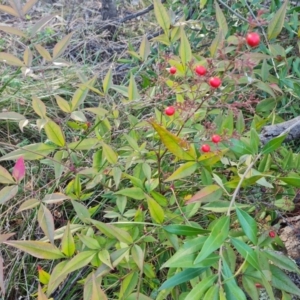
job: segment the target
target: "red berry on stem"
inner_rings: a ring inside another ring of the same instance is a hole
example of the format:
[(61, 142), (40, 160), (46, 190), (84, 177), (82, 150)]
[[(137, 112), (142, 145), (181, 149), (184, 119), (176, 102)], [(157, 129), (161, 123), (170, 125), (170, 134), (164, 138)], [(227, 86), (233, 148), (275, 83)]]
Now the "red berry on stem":
[(195, 71), (198, 75), (203, 76), (205, 75), (207, 71), (205, 67), (204, 66), (200, 66), (200, 65), (196, 67), (195, 70)]
[(165, 109), (165, 114), (169, 116), (175, 115), (174, 114), (176, 110), (175, 107), (171, 106), (170, 106), (166, 108)]
[(169, 70), (170, 74), (175, 74), (177, 71), (176, 67), (172, 66), (172, 68), (171, 66)]
[(221, 137), (218, 135), (213, 135), (211, 139), (213, 143), (217, 144), (218, 143), (221, 141)]
[(216, 77), (211, 77), (209, 80), (209, 85), (214, 88), (218, 88), (221, 84), (222, 82), (220, 78)]
[(210, 146), (206, 144), (204, 144), (203, 146), (202, 144), (201, 150), (204, 152), (210, 152)]
[(269, 233), (269, 237), (274, 238), (276, 237), (276, 232), (274, 231), (270, 231)]
[(251, 32), (253, 33), (248, 33), (246, 37), (246, 41), (249, 46), (252, 47), (257, 47), (260, 43), (260, 35), (256, 32)]

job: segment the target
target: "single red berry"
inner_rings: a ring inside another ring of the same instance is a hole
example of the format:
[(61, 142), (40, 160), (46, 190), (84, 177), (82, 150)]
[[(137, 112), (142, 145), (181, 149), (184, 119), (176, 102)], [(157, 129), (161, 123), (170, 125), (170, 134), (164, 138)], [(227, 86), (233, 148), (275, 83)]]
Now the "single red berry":
[(246, 40), (247, 44), (251, 47), (257, 47), (260, 43), (260, 35), (256, 32), (251, 32), (253, 33), (248, 33), (246, 36)]
[(209, 80), (209, 85), (214, 88), (218, 88), (221, 84), (222, 82), (220, 78), (216, 77), (211, 77)]
[(256, 288), (263, 288), (263, 286), (259, 283), (255, 283)]
[(204, 144), (203, 146), (202, 144), (201, 150), (204, 152), (210, 152), (210, 146), (206, 144)]
[(274, 238), (276, 237), (276, 232), (274, 231), (270, 231), (269, 233), (269, 237)]
[(200, 66), (200, 65), (196, 67), (195, 70), (195, 71), (198, 75), (203, 76), (205, 75), (207, 71), (205, 67), (204, 66)]
[(211, 139), (213, 143), (217, 144), (221, 141), (221, 137), (218, 135), (213, 135)]
[(176, 67), (172, 66), (172, 68), (171, 66), (169, 70), (170, 74), (175, 74), (177, 71)]
[(176, 110), (175, 107), (171, 106), (170, 106), (166, 108), (165, 109), (165, 114), (169, 116), (175, 115), (174, 114)]

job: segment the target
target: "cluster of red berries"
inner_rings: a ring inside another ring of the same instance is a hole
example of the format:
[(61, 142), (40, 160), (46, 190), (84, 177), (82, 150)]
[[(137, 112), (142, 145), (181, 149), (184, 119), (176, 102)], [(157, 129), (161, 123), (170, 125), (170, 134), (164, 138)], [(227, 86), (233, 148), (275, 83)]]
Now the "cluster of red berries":
[[(217, 144), (221, 141), (221, 137), (220, 136), (215, 134), (215, 136), (214, 134), (211, 138), (211, 141), (216, 144)], [(210, 152), (210, 150), (211, 150), (209, 145), (207, 144), (203, 144), (201, 148), (201, 151), (204, 152)]]

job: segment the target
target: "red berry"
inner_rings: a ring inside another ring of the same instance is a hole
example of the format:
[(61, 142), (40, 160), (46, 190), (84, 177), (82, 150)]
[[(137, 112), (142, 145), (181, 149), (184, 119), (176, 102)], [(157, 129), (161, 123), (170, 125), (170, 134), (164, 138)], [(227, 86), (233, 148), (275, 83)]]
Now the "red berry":
[(165, 109), (165, 114), (169, 116), (175, 115), (174, 114), (176, 110), (175, 109), (175, 107), (171, 106), (170, 106), (166, 108)]
[(203, 76), (205, 75), (207, 71), (205, 67), (203, 66), (197, 66), (195, 69), (195, 71), (198, 75)]
[(210, 152), (210, 146), (206, 144), (204, 144), (203, 146), (202, 144), (201, 150), (204, 152)]
[(269, 233), (269, 237), (274, 238), (276, 237), (276, 232), (274, 231), (270, 231)]
[(256, 288), (263, 288), (263, 286), (259, 283), (255, 283)]
[(209, 85), (214, 88), (218, 88), (221, 84), (222, 82), (220, 78), (216, 77), (211, 77), (209, 80)]
[(172, 68), (171, 66), (169, 70), (170, 74), (175, 74), (177, 71), (176, 67), (172, 66)]
[(218, 135), (213, 135), (211, 139), (213, 143), (217, 144), (221, 141), (221, 137)]
[(253, 33), (248, 33), (246, 37), (246, 41), (249, 46), (252, 47), (257, 47), (260, 43), (260, 35), (256, 32), (251, 32)]

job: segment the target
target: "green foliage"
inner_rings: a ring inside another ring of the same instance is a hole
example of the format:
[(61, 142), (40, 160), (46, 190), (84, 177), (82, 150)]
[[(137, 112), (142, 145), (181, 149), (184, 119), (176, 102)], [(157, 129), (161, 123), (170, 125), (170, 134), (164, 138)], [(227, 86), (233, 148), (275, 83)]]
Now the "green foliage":
[[(227, 9), (215, 1), (200, 1), (201, 14), (213, 17), (213, 23), (197, 20), (175, 20), (160, 0), (154, 0), (154, 16), (163, 33), (150, 41), (144, 36), (138, 51), (127, 51), (135, 65), (131, 70), (126, 83), (116, 82), (110, 66), (100, 83), (95, 76), (89, 79), (82, 75), (71, 96), (63, 93), (50, 95), (51, 106), (36, 95), (30, 99), (31, 117), (14, 112), (0, 114), (0, 118), (9, 124), (17, 120), (21, 132), (34, 124), (38, 141), (31, 141), (25, 145), (18, 145), (0, 158), (8, 167), (0, 166), (0, 203), (7, 211), (17, 206), (16, 215), (34, 214), (40, 234), (25, 239), (9, 240), (11, 234), (1, 234), (0, 241), (5, 249), (17, 249), (41, 260), (46, 266), (38, 269), (39, 285), (35, 286), (34, 296), (44, 300), (54, 296), (62, 285), (74, 284), (79, 299), (118, 299), (123, 300), (182, 299), (259, 299), (256, 284), (261, 284), (273, 300), (276, 288), (285, 298), (291, 294), (300, 296), (300, 290), (282, 270), (300, 274), (296, 264), (289, 258), (276, 252), (282, 243), (279, 237), (273, 238), (268, 232), (275, 230), (272, 224), (279, 210), (283, 214), (294, 209), (293, 201), (300, 186), (300, 157), (295, 146), (284, 143), (287, 131), (261, 145), (259, 133), (264, 125), (282, 121), (282, 114), (294, 99), (298, 100), (299, 82), (291, 72), (292, 66), (298, 66), (299, 59), (276, 40), (283, 31), (290, 30), (285, 21), (289, 5), (287, 1), (269, 17), (261, 12), (246, 24), (242, 18), (235, 20)], [(8, 66), (31, 69), (41, 59), (49, 66), (65, 67), (62, 58), (74, 35), (70, 33), (55, 43), (51, 52), (35, 41), (23, 52), (23, 61), (14, 54), (1, 52), (0, 57)], [(261, 44), (256, 49), (249, 49), (242, 36), (257, 26), (263, 31)], [(6, 33), (29, 39), (52, 18), (44, 18), (28, 34), (15, 28), (3, 29)], [(20, 10), (1, 4), (0, 10), (22, 19), (36, 1), (30, 1)], [(35, 183), (30, 167), (45, 175), (47, 183)], [(24, 166), (16, 163), (12, 172), (8, 162), (21, 158), (26, 161), (26, 176), (24, 181)], [(208, 83), (211, 76), (220, 78), (222, 85), (214, 90)], [(208, 73), (199, 77), (194, 70), (197, 65), (206, 66)], [(177, 112), (171, 116), (164, 115), (164, 106), (173, 105)], [(189, 27), (201, 22), (198, 38)], [(222, 140), (218, 144), (210, 140), (213, 134), (219, 134)], [(58, 207), (66, 219), (64, 224), (59, 224)], [(87, 103), (91, 94), (97, 95), (97, 103)], [(205, 143), (211, 148), (210, 152), (201, 152), (201, 146)], [(0, 272), (1, 293), (5, 293), (3, 277)], [(203, 36), (210, 42), (197, 48)], [(176, 67), (176, 73), (168, 73), (170, 66)], [(246, 8), (240, 1), (235, 8)], [(298, 105), (290, 105), (297, 114)], [(12, 203), (18, 195), (21, 202)]]

